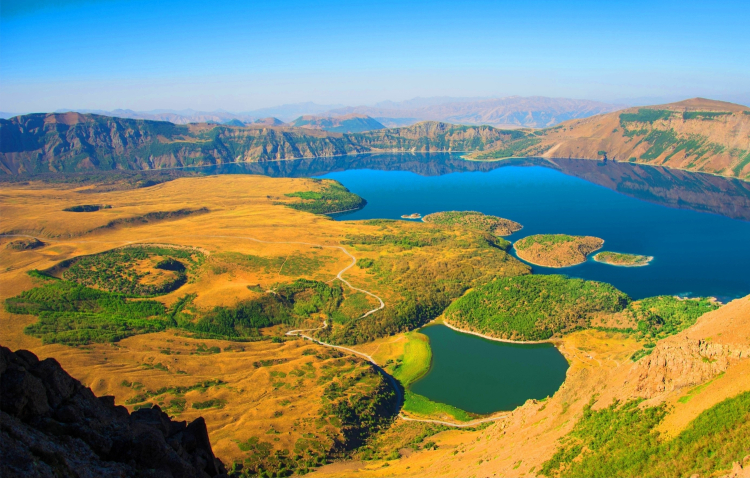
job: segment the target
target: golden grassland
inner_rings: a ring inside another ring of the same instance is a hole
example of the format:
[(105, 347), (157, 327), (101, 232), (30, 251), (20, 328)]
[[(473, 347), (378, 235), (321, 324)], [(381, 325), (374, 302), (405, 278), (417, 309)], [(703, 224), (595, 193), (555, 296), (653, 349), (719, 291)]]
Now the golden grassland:
[[(61, 261), (134, 243), (172, 244), (202, 248), (209, 256), (197, 277), (176, 291), (156, 299), (170, 305), (186, 293), (196, 293), (195, 306), (205, 309), (218, 305), (229, 306), (258, 295), (258, 291), (302, 277), (329, 282), (352, 261), (340, 250), (304, 244), (265, 244), (253, 240), (339, 246), (350, 236), (414, 231), (435, 227), (421, 222), (383, 225), (357, 222), (341, 222), (284, 207), (277, 202), (294, 201), (283, 194), (321, 188), (319, 182), (303, 179), (275, 179), (259, 176), (217, 176), (179, 179), (144, 189), (91, 193), (79, 188), (33, 185), (6, 187), (0, 194), (3, 233), (26, 233), (40, 238), (46, 246), (28, 250), (8, 249), (11, 237), (0, 238), (0, 299), (7, 299), (35, 286), (27, 270), (50, 268)], [(0, 308), (0, 336), (5, 347), (31, 350), (42, 358), (55, 357), (70, 374), (92, 388), (97, 395), (115, 395), (117, 404), (126, 404), (147, 391), (180, 386), (193, 388), (183, 393), (162, 393), (140, 403), (157, 403), (182, 419), (205, 417), (215, 454), (228, 463), (247, 457), (238, 444), (257, 436), (277, 449), (292, 447), (300, 437), (312, 434), (324, 439), (337, 433), (335, 423), (317, 423), (327, 376), (349, 374), (367, 366), (361, 359), (332, 356), (325, 347), (300, 340), (239, 342), (193, 338), (174, 330), (130, 337), (115, 343), (72, 347), (56, 344), (46, 345), (22, 332), (36, 317), (11, 314)], [(397, 421), (376, 438), (389, 452), (375, 460), (330, 464), (312, 473), (318, 476), (533, 476), (557, 448), (558, 439), (570, 431), (593, 396), (597, 396), (596, 409), (632, 395), (628, 380), (634, 366), (629, 357), (643, 345), (626, 334), (589, 330), (572, 333), (554, 342), (570, 363), (566, 381), (554, 396), (544, 401), (529, 401), (500, 421), (475, 430), (431, 430), (433, 446), (413, 445), (413, 437), (426, 432), (428, 425)], [(666, 402), (674, 406), (661, 428), (675, 435), (702, 411), (723, 399), (750, 388), (748, 362), (741, 359), (701, 388), (679, 389), (645, 401), (645, 405)], [(406, 382), (420, 375), (429, 352), (418, 332), (400, 333), (354, 346)], [(750, 343), (750, 299), (744, 297), (705, 316), (683, 334), (720, 344)], [(400, 249), (389, 246), (344, 246), (358, 258), (385, 259), (416, 270), (425, 261), (463, 260), (458, 250), (449, 248)], [(353, 285), (374, 292), (388, 303), (402, 295), (397, 283), (379, 282), (366, 268), (353, 267), (344, 275)], [(101, 228), (112, 221), (185, 208), (208, 208), (206, 213)], [(241, 268), (229, 253), (259, 256), (286, 262), (279, 270)], [(76, 204), (112, 204), (112, 208), (90, 213), (64, 213), (62, 209)], [(526, 272), (515, 259), (499, 264), (510, 273)], [(285, 327), (276, 327), (263, 335), (282, 335)], [(208, 408), (194, 409), (195, 404), (215, 404)], [(253, 365), (264, 360), (277, 361), (265, 366)], [(193, 387), (214, 380), (222, 383)]]

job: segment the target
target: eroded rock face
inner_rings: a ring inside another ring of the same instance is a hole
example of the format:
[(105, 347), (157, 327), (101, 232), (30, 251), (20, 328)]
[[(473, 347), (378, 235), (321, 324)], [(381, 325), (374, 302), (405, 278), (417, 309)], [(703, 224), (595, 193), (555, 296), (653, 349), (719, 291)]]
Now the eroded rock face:
[(683, 335), (674, 339), (660, 342), (650, 355), (639, 360), (632, 369), (628, 382), (633, 385), (635, 395), (644, 398), (651, 398), (665, 392), (669, 392), (702, 383), (725, 371), (733, 361), (750, 356), (750, 350), (730, 347), (724, 344), (712, 343), (706, 340), (690, 338)]
[(130, 415), (125, 407), (114, 405), (114, 396), (96, 397), (92, 391), (68, 375), (54, 359), (49, 358), (41, 361), (31, 352), (20, 350), (14, 353), (5, 347), (0, 348), (0, 474), (4, 478), (61, 477), (193, 477), (198, 478), (226, 476), (224, 466), (213, 454), (205, 423), (201, 417), (190, 423), (173, 421), (157, 407), (139, 410)]

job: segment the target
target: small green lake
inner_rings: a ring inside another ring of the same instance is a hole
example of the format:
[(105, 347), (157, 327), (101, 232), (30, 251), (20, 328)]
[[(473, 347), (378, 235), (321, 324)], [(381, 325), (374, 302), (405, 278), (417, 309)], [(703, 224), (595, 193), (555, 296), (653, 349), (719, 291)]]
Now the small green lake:
[(469, 334), (457, 332), (443, 325), (434, 325), (423, 328), (420, 332), (429, 337), (432, 354), (431, 368), (425, 376), (410, 386), (410, 390), (434, 401), (448, 404), (473, 413), (484, 414), (505, 410), (511, 410), (530, 399), (542, 399), (555, 393), (565, 380), (568, 363), (561, 353), (551, 344), (517, 344), (494, 341)]

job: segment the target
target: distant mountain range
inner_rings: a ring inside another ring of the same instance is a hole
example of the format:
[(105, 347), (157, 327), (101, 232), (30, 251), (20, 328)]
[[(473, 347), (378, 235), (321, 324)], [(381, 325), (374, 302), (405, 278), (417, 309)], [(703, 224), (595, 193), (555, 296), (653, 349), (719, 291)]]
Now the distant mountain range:
[(195, 123), (180, 125), (169, 122), (74, 113), (33, 114), (0, 120), (0, 171), (6, 175), (124, 169), (134, 170), (335, 156), (353, 153), (402, 151), (409, 152), (467, 152), (470, 159), (491, 160), (519, 157), (602, 159), (606, 158), (710, 173), (746, 179), (750, 178), (750, 107), (698, 98), (672, 104), (635, 108), (567, 121), (546, 129), (500, 129), (485, 125), (458, 125), (428, 121), (405, 127), (387, 128), (369, 116), (353, 114), (335, 117), (302, 116), (289, 125), (271, 117), (249, 125), (231, 118), (225, 124)]
[[(229, 124), (236, 125), (253, 123), (260, 119), (272, 117), (278, 119), (279, 123), (298, 121), (300, 117), (313, 116), (324, 118), (332, 118), (353, 115), (368, 116), (385, 127), (407, 126), (423, 121), (437, 121), (458, 124), (484, 124), (505, 128), (531, 127), (535, 128), (548, 127), (570, 119), (583, 118), (624, 108), (625, 106), (585, 100), (539, 97), (514, 97), (501, 98), (463, 97), (440, 97), (418, 98), (399, 102), (387, 101), (368, 106), (322, 105), (310, 102), (284, 105), (242, 112), (183, 110), (165, 110), (137, 111), (129, 109), (103, 110), (79, 109), (60, 109), (56, 113), (73, 111), (85, 114), (96, 114), (123, 118), (166, 121), (176, 124), (203, 123)], [(0, 113), (0, 118), (9, 118), (16, 115), (9, 113)], [(319, 123), (315, 127), (321, 129), (327, 129)], [(335, 131), (345, 132), (337, 125)], [(347, 132), (354, 132), (359, 130), (353, 129)]]
[(405, 119), (412, 122), (425, 121), (438, 121), (456, 124), (484, 124), (504, 128), (519, 128), (523, 127), (538, 128), (553, 126), (563, 121), (616, 111), (625, 107), (595, 101), (540, 97), (509, 97), (496, 99), (457, 99), (445, 102), (435, 102), (411, 100), (403, 103), (382, 103), (378, 106), (371, 107), (365, 106), (341, 108), (329, 111), (329, 115), (361, 114), (370, 116), (387, 126), (396, 126), (403, 125)]

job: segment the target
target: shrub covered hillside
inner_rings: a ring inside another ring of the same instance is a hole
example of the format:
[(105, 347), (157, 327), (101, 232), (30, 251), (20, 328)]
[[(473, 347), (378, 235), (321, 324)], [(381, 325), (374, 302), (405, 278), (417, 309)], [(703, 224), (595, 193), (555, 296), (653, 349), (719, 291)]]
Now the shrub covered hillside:
[(69, 345), (81, 345), (100, 342), (113, 342), (130, 336), (173, 328), (181, 329), (197, 336), (244, 340), (257, 340), (262, 337), (259, 329), (280, 324), (295, 326), (314, 317), (317, 325), (319, 313), (335, 317), (345, 303), (343, 290), (338, 282), (331, 285), (320, 282), (301, 279), (280, 286), (272, 293), (265, 293), (257, 298), (241, 302), (232, 307), (215, 307), (209, 310), (200, 310), (192, 305), (194, 295), (185, 295), (169, 308), (154, 300), (134, 300), (121, 293), (99, 290), (69, 281), (57, 279), (32, 271), (39, 285), (5, 301), (6, 310), (12, 313), (37, 315), (39, 321), (26, 327), (25, 332), (47, 343), (59, 343)]
[(544, 476), (577, 477), (692, 476), (719, 476), (718, 470), (731, 470), (733, 462), (741, 462), (750, 448), (750, 392), (745, 392), (709, 408), (692, 421), (685, 430), (675, 437), (662, 436), (656, 429), (667, 414), (666, 404), (642, 409), (635, 400), (622, 404), (616, 402), (606, 408), (592, 411), (592, 403), (586, 407), (582, 418), (570, 433), (561, 439), (559, 449), (540, 471)]
[(500, 278), (473, 290), (457, 300), (446, 309), (444, 316), (448, 322), (461, 328), (505, 339), (530, 341), (547, 339), (565, 332), (588, 326), (592, 314), (598, 312), (616, 312), (622, 310), (629, 301), (626, 295), (609, 284), (578, 279), (570, 279), (560, 275), (530, 275), (518, 277)]
[(57, 276), (62, 270), (62, 278), (86, 286), (135, 297), (161, 295), (174, 291), (187, 282), (189, 270), (193, 269), (203, 262), (204, 256), (199, 250), (162, 246), (135, 246), (116, 249), (93, 255), (79, 257), (66, 261), (47, 271)]
[(338, 182), (330, 180), (326, 180), (323, 184), (322, 190), (316, 191), (305, 191), (286, 194), (287, 197), (294, 197), (299, 198), (303, 201), (292, 203), (283, 203), (287, 206), (298, 210), (319, 214), (327, 214), (363, 208), (367, 203), (363, 198), (351, 192)]
[(516, 277), (500, 278), (476, 288), (454, 302), (446, 309), (444, 316), (447, 322), (460, 328), (504, 339), (526, 341), (543, 340), (579, 329), (590, 327), (594, 315), (618, 313), (634, 326), (615, 329), (620, 332), (631, 334), (638, 340), (644, 343), (644, 349), (636, 353), (634, 360), (647, 355), (658, 340), (678, 333), (695, 323), (700, 316), (717, 308), (719, 304), (707, 298), (683, 299), (671, 296), (659, 296), (633, 301), (625, 294), (607, 283), (568, 278), (562, 275), (529, 275)]
[(522, 225), (514, 221), (474, 211), (446, 211), (426, 215), (423, 219), (426, 222), (442, 225), (463, 227), (475, 229), (501, 236), (507, 236), (522, 229)]
[(443, 228), (421, 223), (407, 223), (403, 221), (373, 220), (365, 224), (381, 226), (371, 233), (350, 235), (344, 243), (351, 252), (360, 259), (356, 265), (365, 272), (365, 283), (372, 286), (372, 290), (384, 291), (387, 307), (365, 318), (346, 322), (319, 332), (319, 337), (327, 342), (345, 344), (363, 343), (384, 336), (415, 329), (440, 315), (451, 301), (461, 296), (467, 289), (487, 283), (496, 277), (511, 276), (529, 273), (529, 268), (498, 247), (496, 236), (462, 228)]

